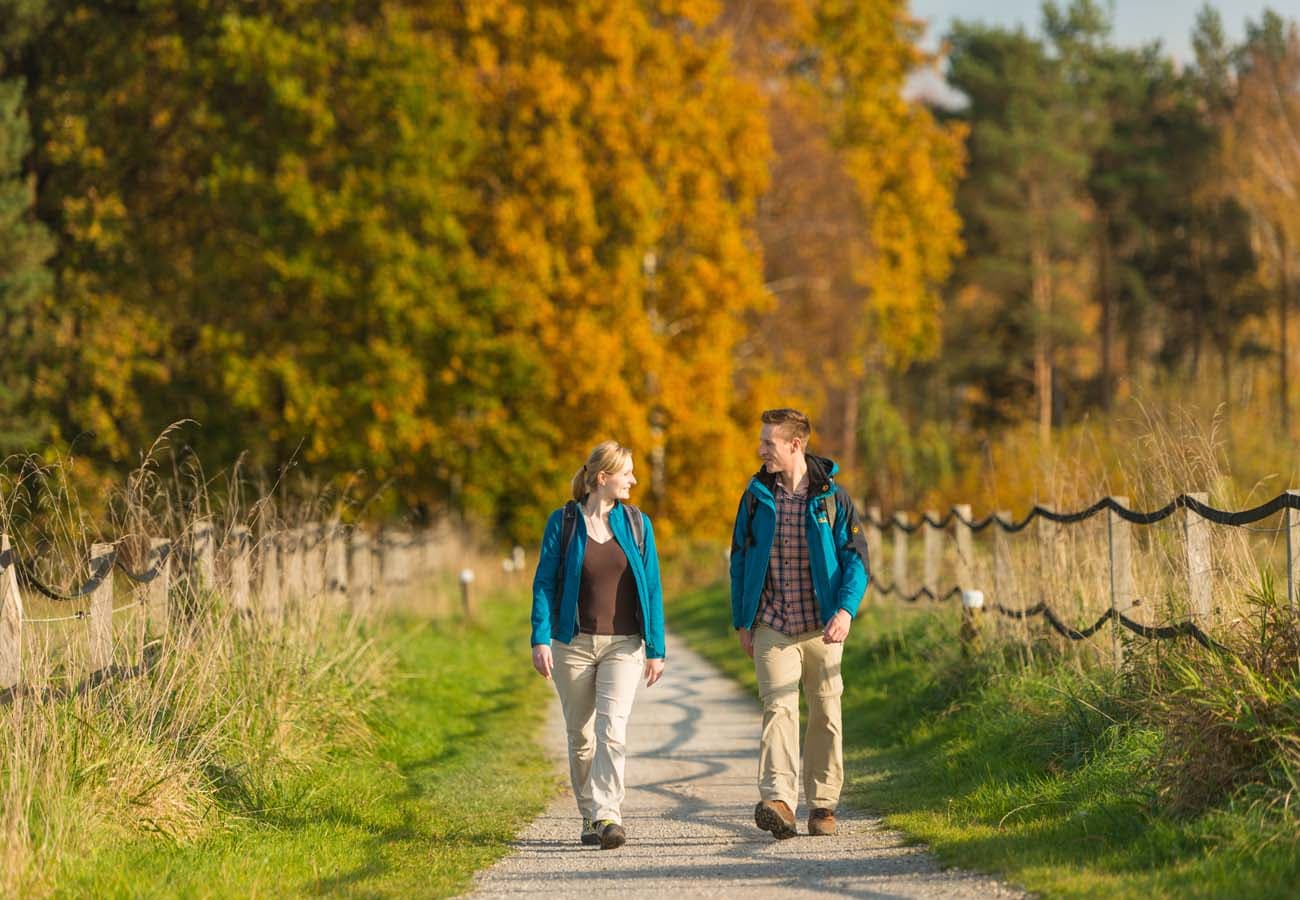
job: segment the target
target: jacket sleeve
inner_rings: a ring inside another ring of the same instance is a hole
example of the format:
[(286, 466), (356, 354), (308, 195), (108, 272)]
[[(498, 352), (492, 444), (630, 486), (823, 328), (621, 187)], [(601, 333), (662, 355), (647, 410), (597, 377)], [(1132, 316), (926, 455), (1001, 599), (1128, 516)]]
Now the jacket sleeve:
[(666, 656), (664, 610), (660, 569), (652, 523), (649, 517), (643, 515), (645, 534), (645, 546), (643, 559), (646, 581), (649, 594), (647, 598), (648, 617), (645, 623), (646, 645), (646, 657), (652, 659), (662, 659)]
[(746, 525), (744, 513), (746, 497), (748, 493), (748, 487), (742, 495), (735, 518), (729, 558), (730, 588), (733, 627), (737, 629), (749, 627), (750, 622), (742, 622), (743, 614), (744, 582), (746, 555), (749, 549), (747, 536), (744, 532)]
[(562, 510), (557, 510), (549, 516), (543, 535), (533, 582), (533, 597), (531, 619), (531, 645), (550, 644), (552, 632), (552, 610), (558, 609), (559, 603), (556, 593), (559, 571), (563, 561), (558, 558), (562, 524)]
[(854, 504), (846, 491), (841, 490), (837, 501), (841, 508), (841, 515), (837, 516), (833, 534), (839, 566), (842, 574), (841, 584), (837, 604), (838, 608), (846, 610), (852, 616), (856, 616), (860, 603), (869, 583), (870, 571), (866, 538)]

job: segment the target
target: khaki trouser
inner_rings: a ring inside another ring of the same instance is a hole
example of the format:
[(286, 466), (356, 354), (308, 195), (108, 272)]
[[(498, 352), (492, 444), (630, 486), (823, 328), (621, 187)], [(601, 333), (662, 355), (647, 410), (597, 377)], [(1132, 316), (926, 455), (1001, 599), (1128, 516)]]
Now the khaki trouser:
[(644, 642), (640, 635), (592, 635), (579, 633), (567, 645), (558, 641), (553, 643), (553, 679), (559, 695), (566, 725), (572, 786), (581, 816), (594, 820), (607, 819), (621, 824), (621, 804), (625, 795), (624, 778), (627, 723), (639, 679), (644, 667)]
[(794, 811), (798, 795), (797, 776), (799, 769), (799, 688), (802, 683), (808, 708), (808, 722), (804, 741), (803, 770), (804, 797), (810, 808), (836, 808), (843, 783), (843, 760), (841, 714), (842, 677), (841, 673), (842, 643), (825, 644), (820, 630), (789, 637), (760, 622), (753, 633), (754, 660), (763, 709), (760, 755), (759, 785), (761, 800), (783, 801)]

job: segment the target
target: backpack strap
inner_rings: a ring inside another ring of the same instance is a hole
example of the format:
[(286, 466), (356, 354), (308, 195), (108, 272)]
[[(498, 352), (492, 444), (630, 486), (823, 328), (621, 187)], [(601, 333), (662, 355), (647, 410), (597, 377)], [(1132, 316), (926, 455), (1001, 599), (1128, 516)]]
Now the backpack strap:
[(576, 501), (570, 500), (563, 506), (559, 552), (559, 569), (557, 578), (556, 599), (557, 604), (563, 596), (563, 589), (567, 557), (567, 552), (575, 532), (578, 515), (578, 505)]
[(637, 507), (627, 503), (622, 504), (627, 512), (627, 518), (637, 550), (644, 560), (646, 543), (644, 515)]
[(837, 485), (835, 489), (830, 496), (822, 501), (823, 508), (827, 515), (828, 524), (833, 531), (839, 512), (841, 504), (841, 493), (844, 489)]

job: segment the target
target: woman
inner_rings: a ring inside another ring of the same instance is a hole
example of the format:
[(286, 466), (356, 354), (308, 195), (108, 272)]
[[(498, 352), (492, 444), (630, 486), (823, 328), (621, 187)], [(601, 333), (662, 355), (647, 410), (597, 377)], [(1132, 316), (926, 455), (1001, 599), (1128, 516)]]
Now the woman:
[(636, 480), (630, 451), (611, 440), (598, 445), (572, 480), (573, 500), (551, 514), (545, 529), (533, 586), (532, 627), (532, 662), (539, 674), (554, 681), (565, 717), (572, 785), (582, 818), (581, 843), (612, 850), (626, 841), (620, 809), (624, 794), (625, 741), (628, 718), (640, 675), (648, 688), (660, 679), (664, 666), (664, 626), (659, 568), (650, 519), (625, 502)]

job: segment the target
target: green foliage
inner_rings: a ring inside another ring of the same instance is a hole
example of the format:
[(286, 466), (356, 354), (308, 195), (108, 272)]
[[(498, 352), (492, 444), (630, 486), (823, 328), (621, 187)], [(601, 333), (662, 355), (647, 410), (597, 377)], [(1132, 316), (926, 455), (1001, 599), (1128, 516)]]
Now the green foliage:
[(26, 84), (15, 63), (44, 19), (46, 8), (45, 0), (5, 0), (0, 3), (0, 340), (6, 348), (0, 366), (0, 457), (30, 447), (41, 439), (42, 416), (31, 406), (33, 362), (41, 346), (38, 307), (53, 283), (46, 264), (56, 248), (48, 231), (34, 216), (35, 177), (26, 164), (33, 148), (26, 107)]

